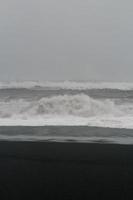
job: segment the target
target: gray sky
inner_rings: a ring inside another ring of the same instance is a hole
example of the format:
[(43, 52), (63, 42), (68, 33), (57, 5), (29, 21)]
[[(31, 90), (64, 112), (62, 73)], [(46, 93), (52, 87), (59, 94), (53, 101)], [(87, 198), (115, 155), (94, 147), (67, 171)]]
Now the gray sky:
[(0, 80), (62, 80), (98, 80), (133, 81), (133, 4), (132, 0), (60, 0), (1, 0), (0, 3)]

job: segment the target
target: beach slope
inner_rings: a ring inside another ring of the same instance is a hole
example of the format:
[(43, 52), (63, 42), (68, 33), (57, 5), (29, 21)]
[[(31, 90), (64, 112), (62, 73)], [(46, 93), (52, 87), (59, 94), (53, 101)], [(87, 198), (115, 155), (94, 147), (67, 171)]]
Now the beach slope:
[(92, 143), (56, 142), (49, 142), (45, 141), (39, 142), (26, 142), (0, 141), (0, 199), (27, 199), (31, 198), (52, 200), (57, 199), (65, 200), (74, 199), (114, 199), (132, 199), (133, 195), (133, 145), (106, 144)]

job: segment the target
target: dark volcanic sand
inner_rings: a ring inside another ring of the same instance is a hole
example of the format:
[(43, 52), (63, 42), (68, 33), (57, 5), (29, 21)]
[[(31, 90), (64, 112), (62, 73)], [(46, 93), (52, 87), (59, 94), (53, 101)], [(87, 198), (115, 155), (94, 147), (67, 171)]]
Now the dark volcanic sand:
[(106, 200), (121, 199), (133, 199), (133, 145), (104, 144), (71, 143), (45, 142), (14, 142), (0, 141), (0, 199), (33, 199), (44, 199), (48, 200), (63, 199), (69, 200), (86, 199), (90, 200), (97, 199)]

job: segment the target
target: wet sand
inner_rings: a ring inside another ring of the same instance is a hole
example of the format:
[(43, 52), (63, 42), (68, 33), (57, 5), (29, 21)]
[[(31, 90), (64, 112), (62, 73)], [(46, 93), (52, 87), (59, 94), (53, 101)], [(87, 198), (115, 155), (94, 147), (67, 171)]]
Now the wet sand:
[(133, 145), (106, 144), (92, 143), (58, 142), (49, 142), (45, 141), (37, 142), (26, 142), (0, 141), (0, 199), (48, 199), (52, 200), (57, 199), (65, 200), (82, 199), (104, 199), (108, 200), (119, 199), (133, 199)]

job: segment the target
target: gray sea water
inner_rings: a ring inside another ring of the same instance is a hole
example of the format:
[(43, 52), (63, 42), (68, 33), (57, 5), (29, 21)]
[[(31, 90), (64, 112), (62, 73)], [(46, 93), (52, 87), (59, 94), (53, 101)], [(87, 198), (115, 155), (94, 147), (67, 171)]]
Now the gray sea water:
[(102, 86), (93, 84), (89, 85), (85, 83), (78, 83), (78, 85), (69, 83), (69, 85), (62, 86), (63, 83), (57, 86), (57, 84), (47, 85), (42, 86), (34, 83), (34, 86), (26, 87), (22, 82), (17, 88), (17, 84), (14, 86), (8, 85), (0, 87), (0, 140), (33, 140), (31, 141), (39, 140), (60, 141), (91, 142), (103, 142), (129, 144), (133, 144), (133, 94), (132, 83), (129, 88), (126, 84), (122, 83), (114, 86), (113, 83), (109, 85), (102, 83)]

